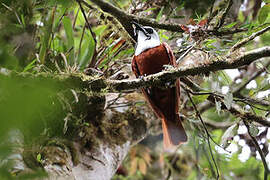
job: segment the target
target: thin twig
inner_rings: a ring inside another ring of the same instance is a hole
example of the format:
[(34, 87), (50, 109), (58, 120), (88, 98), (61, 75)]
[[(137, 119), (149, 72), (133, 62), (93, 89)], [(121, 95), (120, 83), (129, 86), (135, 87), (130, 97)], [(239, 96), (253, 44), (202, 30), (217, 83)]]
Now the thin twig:
[[(255, 73), (251, 76), (250, 76), (248, 80), (244, 82), (239, 85), (233, 84), (229, 85), (232, 86), (230, 87), (237, 86), (236, 88), (232, 90), (232, 93), (235, 98), (233, 99), (236, 101), (246, 102), (250, 105), (258, 109), (258, 108), (253, 105), (253, 104), (257, 104), (262, 106), (269, 107), (270, 105), (270, 103), (267, 101), (253, 98), (249, 97), (245, 97), (239, 94), (240, 92), (249, 82), (257, 77), (266, 70), (269, 65), (270, 67), (270, 61), (269, 61), (263, 66), (265, 67), (261, 69)], [(193, 90), (193, 95), (205, 95), (210, 94), (208, 95), (212, 94), (206, 91), (208, 90), (203, 89), (199, 86), (186, 77), (184, 78), (180, 78), (181, 80), (181, 82), (185, 83), (187, 86)], [(214, 105), (209, 102), (205, 102), (199, 109), (200, 109), (199, 112), (201, 112), (201, 113), (210, 108)]]
[[(180, 148), (182, 146), (178, 146), (174, 151), (173, 155), (174, 153), (173, 158), (168, 162), (173, 165), (175, 163), (176, 163), (178, 155), (177, 152)], [(165, 180), (169, 180), (171, 176), (172, 173), (170, 167), (168, 170), (168, 174), (166, 178), (165, 179)]]
[(225, 9), (222, 14), (220, 19), (219, 22), (216, 27), (213, 28), (217, 30), (218, 29), (224, 24), (225, 20), (226, 17), (233, 3), (233, 1), (231, 0), (229, 0)]
[[(193, 95), (210, 95), (222, 98), (224, 98), (224, 97), (215, 93), (211, 92), (201, 92), (203, 93), (198, 92), (194, 92), (184, 87), (184, 90), (188, 93), (189, 93)], [(207, 133), (207, 134), (214, 144), (215, 144), (219, 147), (230, 153), (230, 152), (223, 148), (222, 146), (215, 142), (215, 141), (212, 137), (211, 135), (210, 137), (210, 133)], [(204, 124), (206, 129), (206, 124), (203, 120), (203, 126)], [(206, 131), (208, 132), (207, 128)], [(199, 114), (200, 114), (200, 113), (198, 110)]]
[(219, 178), (219, 172), (218, 167), (214, 158), (210, 142), (210, 139), (212, 139), (210, 133), (209, 133), (205, 124), (196, 106), (191, 97), (189, 92), (187, 91), (186, 91), (189, 98), (195, 111), (197, 116), (200, 120), (204, 128), (205, 132), (207, 136), (207, 141), (208, 145), (212, 160), (214, 164), (216, 171), (216, 179), (218, 180)]
[(256, 139), (256, 138), (251, 135), (249, 126), (246, 120), (243, 121), (243, 122), (247, 129), (248, 129), (248, 133), (250, 137), (251, 138), (254, 145), (256, 149), (259, 153), (264, 167), (264, 180), (267, 180), (268, 179), (268, 175), (270, 172), (266, 161), (265, 156)]
[(267, 27), (259, 31), (254, 33), (250, 36), (237, 43), (231, 48), (230, 52), (232, 52), (241, 47), (247, 43), (252, 40), (256, 37), (261, 35), (269, 30), (270, 30), (270, 26)]
[(84, 18), (89, 30), (90, 31), (93, 38), (95, 42), (95, 45), (97, 43), (94, 32), (92, 30), (90, 23), (88, 21), (87, 17), (83, 8), (81, 4), (80, 0), (76, 0), (80, 7), (82, 13), (84, 17)]
[(82, 33), (79, 44), (78, 55), (77, 57), (79, 58), (81, 51), (83, 39), (85, 33), (86, 25), (84, 25), (83, 28)]
[(266, 118), (247, 112), (241, 112), (243, 111), (239, 110), (239, 107), (234, 104), (231, 105), (233, 106), (229, 109), (226, 107), (222, 99), (222, 98), (212, 96), (211, 94), (207, 99), (213, 104), (217, 103), (216, 102), (216, 101), (220, 101), (222, 103), (221, 105), (221, 109), (225, 110), (229, 112), (233, 115), (242, 119), (242, 120), (249, 119), (262, 125), (268, 127), (270, 127), (270, 120), (269, 122)]
[(211, 6), (210, 8), (209, 15), (207, 21), (209, 23), (206, 24), (207, 28), (210, 22), (213, 18), (214, 17), (213, 13), (213, 9), (215, 2), (216, 1), (214, 1)]
[(234, 101), (238, 101), (246, 104), (250, 106), (259, 110), (269, 112), (270, 110), (268, 109), (261, 108), (254, 105), (250, 103), (243, 99), (235, 99), (234, 97)]
[[(188, 86), (192, 89), (196, 86), (195, 87), (195, 90), (198, 90), (198, 92), (193, 91), (182, 86), (185, 90), (189, 92), (193, 95), (210, 95), (214, 97), (218, 97), (219, 98), (224, 99), (224, 95), (218, 94), (219, 93), (209, 92), (199, 92), (202, 91), (207, 91), (199, 87), (196, 87), (199, 85), (195, 85), (194, 84), (194, 83), (188, 80), (186, 84)], [(248, 98), (239, 98), (237, 97), (232, 99), (235, 101), (242, 102), (251, 106), (252, 107), (256, 108), (256, 109), (264, 111), (269, 112), (270, 110), (268, 109), (261, 108), (254, 105), (252, 104), (258, 104), (264, 106), (269, 107), (269, 103), (254, 99)], [(210, 105), (210, 107), (208, 102), (207, 105), (209, 108), (213, 106), (214, 105)], [(258, 122), (259, 123), (262, 121)], [(201, 112), (200, 110), (199, 112)]]
[[(141, 24), (146, 26), (150, 26), (154, 28), (162, 29), (174, 32), (185, 32), (180, 28), (179, 24), (171, 23), (161, 23), (156, 21), (152, 19), (139, 17), (131, 14), (129, 14), (122, 10), (103, 0), (92, 0), (91, 2), (95, 3), (98, 6), (105, 12), (106, 12), (115, 17), (122, 25), (130, 35), (131, 37), (135, 38), (134, 36), (133, 29), (131, 23), (131, 21), (135, 21)], [(220, 36), (224, 34), (232, 34), (245, 31), (248, 29), (237, 29), (235, 30), (227, 30), (223, 31), (211, 30), (206, 30), (206, 33), (211, 35)], [(81, 2), (86, 5), (90, 7), (91, 5), (86, 2), (82, 0), (78, 0)]]
[(76, 0), (79, 5), (85, 20), (86, 24), (87, 25), (93, 39), (95, 43), (94, 44), (94, 53), (90, 62), (88, 66), (88, 68), (94, 67), (96, 62), (97, 54), (97, 42), (95, 33), (93, 32), (90, 24), (88, 21), (88, 19), (83, 8), (81, 4), (81, 0)]
[(233, 29), (219, 30), (214, 29), (212, 31), (211, 29), (207, 30), (206, 29), (206, 34), (212, 35), (220, 37), (233, 34), (244, 32), (248, 31), (248, 29), (246, 28), (237, 28)]
[(73, 23), (72, 28), (75, 29), (76, 22), (78, 18), (78, 15), (80, 10), (78, 9), (76, 13), (75, 14), (74, 20)]
[(198, 43), (197, 41), (195, 44), (185, 49), (185, 52), (177, 59), (176, 63), (179, 64), (182, 59), (193, 50), (193, 49)]
[(239, 94), (241, 91), (242, 90), (246, 87), (246, 85), (250, 83), (250, 81), (254, 80), (256, 78), (265, 71), (268, 66), (270, 66), (270, 59), (263, 68), (257, 71), (251, 76), (248, 78), (248, 80), (242, 83), (236, 88), (233, 90), (233, 95), (235, 96), (239, 95)]
[(23, 23), (22, 23), (20, 18), (19, 17), (17, 12), (15, 12), (17, 11), (13, 9), (4, 3), (1, 3), (4, 7), (8, 9), (9, 11), (14, 12), (15, 15), (17, 19), (19, 24), (23, 26)]
[(206, 148), (204, 144), (201, 145), (203, 151), (205, 154), (205, 156), (207, 160), (209, 163), (210, 168), (209, 168), (212, 174), (215, 174), (215, 171), (213, 166), (212, 163), (210, 163), (211, 160), (208, 153), (207, 152)]
[(119, 93), (117, 97), (114, 99), (110, 100), (105, 104), (104, 109), (110, 108), (110, 106), (112, 106), (120, 97), (121, 99), (122, 93)]

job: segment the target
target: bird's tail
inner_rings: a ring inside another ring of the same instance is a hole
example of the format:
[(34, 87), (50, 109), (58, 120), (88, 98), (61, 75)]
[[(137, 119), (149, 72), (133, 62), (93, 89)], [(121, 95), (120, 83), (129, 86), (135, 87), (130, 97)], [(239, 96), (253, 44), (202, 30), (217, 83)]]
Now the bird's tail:
[(176, 119), (168, 119), (162, 118), (163, 139), (163, 141), (165, 150), (166, 149), (171, 149), (171, 148), (179, 145), (187, 141), (187, 136), (183, 127), (180, 120), (179, 115), (176, 114), (174, 118)]

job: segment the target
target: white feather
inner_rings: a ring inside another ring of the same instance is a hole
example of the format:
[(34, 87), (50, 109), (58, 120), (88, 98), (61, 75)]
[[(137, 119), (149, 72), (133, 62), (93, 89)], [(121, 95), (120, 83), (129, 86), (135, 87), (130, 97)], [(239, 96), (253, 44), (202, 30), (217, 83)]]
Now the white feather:
[(161, 44), (160, 41), (159, 37), (157, 32), (153, 29), (154, 32), (151, 35), (150, 33), (151, 37), (149, 40), (147, 37), (142, 31), (138, 31), (137, 47), (136, 48), (135, 52), (135, 56), (137, 56), (146, 50), (152, 48), (159, 46)]

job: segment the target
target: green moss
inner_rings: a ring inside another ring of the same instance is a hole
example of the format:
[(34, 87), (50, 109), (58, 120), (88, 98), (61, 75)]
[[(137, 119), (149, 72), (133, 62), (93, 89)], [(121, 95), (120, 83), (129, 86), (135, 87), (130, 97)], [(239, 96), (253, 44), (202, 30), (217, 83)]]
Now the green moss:
[(128, 122), (125, 118), (125, 114), (123, 113), (115, 113), (111, 119), (107, 121), (104, 121), (101, 126), (101, 129), (103, 137), (102, 138), (106, 139), (108, 143), (112, 144), (116, 144), (121, 145), (126, 142), (129, 138), (128, 137), (127, 130)]
[(147, 130), (147, 124), (145, 120), (145, 116), (139, 112), (139, 110), (135, 108), (131, 108), (126, 114), (125, 112), (125, 118), (128, 122), (129, 126), (129, 128), (133, 128), (131, 130), (131, 134), (128, 135), (131, 137), (132, 137), (133, 141), (136, 141), (142, 138), (141, 135), (145, 134)]
[[(141, 134), (145, 134), (146, 130), (146, 123), (142, 115), (135, 109), (131, 108), (124, 113), (116, 112), (112, 112), (112, 117), (108, 118), (106, 114), (103, 114), (104, 110), (98, 112), (101, 114), (97, 114), (91, 119), (81, 127), (81, 139), (84, 145), (91, 149), (91, 146), (96, 146), (100, 140), (104, 141), (105, 139), (107, 143), (111, 145), (116, 145), (114, 144), (120, 145), (124, 144), (127, 140), (135, 141), (141, 138)], [(102, 113), (103, 118), (100, 117)], [(100, 118), (94, 118), (98, 117)]]
[(40, 146), (32, 146), (30, 147), (24, 147), (23, 156), (24, 163), (30, 168), (33, 169), (38, 169), (42, 167), (41, 163), (37, 160), (37, 155), (39, 154)]
[[(143, 116), (139, 111), (131, 107), (125, 113), (116, 111), (104, 110), (105, 102), (105, 96), (101, 93), (89, 92), (74, 92), (73, 96), (71, 91), (67, 91), (61, 97), (62, 109), (59, 109), (64, 116), (58, 116), (60, 119), (48, 119), (46, 129), (48, 129), (44, 135), (38, 137), (36, 141), (32, 141), (32, 147), (25, 151), (25, 160), (30, 168), (35, 168), (42, 167), (42, 159), (44, 158), (60, 165), (66, 163), (67, 155), (64, 151), (67, 149), (71, 152), (74, 165), (79, 162), (77, 149), (73, 146), (72, 142), (77, 142), (90, 151), (93, 147), (97, 147), (101, 141), (113, 146), (116, 144), (121, 145), (128, 141), (135, 141), (141, 138), (140, 134), (145, 134), (146, 130), (146, 123)], [(54, 129), (56, 124), (59, 133), (49, 133)], [(55, 155), (61, 157), (59, 161), (53, 157)], [(41, 161), (36, 159), (39, 154), (41, 155)]]

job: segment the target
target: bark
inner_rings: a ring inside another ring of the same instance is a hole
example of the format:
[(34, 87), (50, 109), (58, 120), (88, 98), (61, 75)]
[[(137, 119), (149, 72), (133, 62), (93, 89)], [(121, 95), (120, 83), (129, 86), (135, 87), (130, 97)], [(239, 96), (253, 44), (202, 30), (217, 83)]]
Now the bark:
[[(125, 98), (117, 98), (115, 94), (107, 93), (105, 97), (99, 93), (94, 94), (89, 91), (84, 93), (72, 91), (77, 100), (72, 101), (66, 93), (60, 96), (66, 98), (73, 110), (68, 113), (63, 110), (63, 114), (72, 114), (73, 119), (67, 120), (66, 128), (61, 128), (60, 133), (64, 129), (64, 134), (61, 136), (48, 137), (36, 139), (31, 143), (31, 147), (25, 145), (23, 134), (18, 130), (10, 131), (10, 143), (14, 145), (13, 153), (7, 159), (14, 160), (15, 165), (11, 171), (21, 174), (32, 173), (32, 169), (42, 168), (48, 173), (49, 177), (43, 179), (69, 179), (84, 180), (88, 179), (109, 180), (115, 173), (118, 167), (126, 156), (132, 146), (137, 143), (150, 132), (152, 128), (159, 126), (154, 115), (144, 106), (111, 107), (109, 103), (112, 101), (115, 103), (129, 103)], [(60, 83), (56, 76), (57, 82), (52, 81), (45, 78), (44, 74), (35, 76), (14, 74), (11, 73), (9, 76), (1, 74), (2, 78), (12, 78), (17, 80), (16, 83), (24, 84), (26, 80), (30, 87), (34, 84), (40, 81), (46, 84), (51, 84), (53, 87)], [(60, 94), (67, 90), (60, 85), (56, 94)], [(59, 123), (65, 121), (69, 115), (64, 119), (58, 119)], [(84, 117), (80, 122), (75, 116)], [(48, 129), (54, 128), (52, 123), (51, 126), (47, 126)], [(40, 154), (40, 160), (36, 157)], [(52, 102), (56, 103), (57, 99)], [(50, 120), (48, 118), (48, 125)]]
[(58, 84), (59, 89), (65, 89), (65, 88), (78, 90), (82, 89), (86, 89), (90, 90), (94, 92), (100, 92), (104, 91), (109, 92), (127, 92), (131, 90), (135, 90), (139, 88), (145, 87), (156, 86), (163, 86), (166, 82), (173, 81), (178, 78), (182, 77), (199, 75), (208, 74), (211, 72), (227, 69), (232, 69), (247, 65), (257, 60), (270, 56), (270, 47), (267, 46), (239, 54), (238, 52), (232, 53), (225, 57), (218, 59), (209, 59), (202, 62), (195, 66), (189, 65), (182, 66), (178, 68), (171, 68), (162, 72), (140, 78), (141, 79), (131, 79), (117, 80), (105, 79), (102, 77), (98, 77), (88, 76), (84, 74), (55, 74), (41, 73), (34, 75), (27, 73), (18, 74), (16, 73), (12, 73), (8, 74), (19, 79), (31, 78), (35, 77), (41, 81), (51, 80), (53, 83)]

